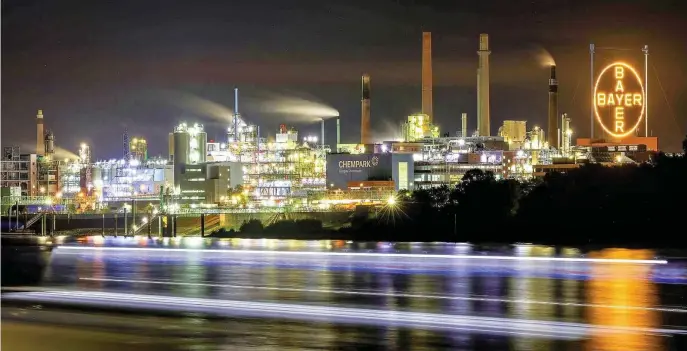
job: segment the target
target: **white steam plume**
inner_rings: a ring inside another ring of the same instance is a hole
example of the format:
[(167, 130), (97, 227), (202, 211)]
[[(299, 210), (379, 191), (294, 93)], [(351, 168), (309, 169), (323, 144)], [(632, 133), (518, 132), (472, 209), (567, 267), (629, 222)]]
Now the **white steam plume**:
[(57, 147), (54, 148), (55, 153), (55, 157), (57, 160), (70, 159), (77, 159), (79, 156), (73, 152), (70, 151), (63, 148)]
[(555, 65), (555, 61), (551, 54), (545, 49), (542, 47), (538, 47), (537, 52), (536, 51), (535, 56), (540, 66), (544, 68), (548, 68), (551, 66)]
[[(63, 148), (55, 146), (53, 151), (55, 151), (54, 156), (56, 160), (63, 160), (66, 158), (70, 159), (74, 159), (79, 158), (77, 154), (73, 152)], [(35, 146), (28, 143), (22, 143), (18, 145), (20, 148), (20, 153), (24, 154), (29, 153), (36, 153)]]
[(380, 127), (374, 128), (372, 132), (374, 141), (401, 141), (403, 138), (400, 126), (393, 123), (387, 120), (383, 120), (383, 125)]
[(287, 122), (304, 123), (310, 123), (321, 120), (340, 116), (338, 110), (328, 105), (313, 98), (280, 94), (269, 93), (258, 99), (250, 99), (251, 109), (261, 113), (279, 115)]
[(173, 91), (162, 91), (155, 94), (165, 102), (183, 109), (191, 114), (201, 116), (206, 116), (221, 122), (231, 122), (234, 114), (232, 109), (219, 103), (185, 92)]

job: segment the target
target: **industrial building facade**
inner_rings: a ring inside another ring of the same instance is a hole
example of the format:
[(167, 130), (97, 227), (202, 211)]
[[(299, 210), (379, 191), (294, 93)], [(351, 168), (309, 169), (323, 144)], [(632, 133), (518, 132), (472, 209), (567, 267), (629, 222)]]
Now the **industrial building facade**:
[(413, 154), (377, 153), (374, 154), (331, 154), (327, 155), (327, 162), (326, 173), (327, 183), (330, 188), (341, 189), (347, 189), (350, 182), (385, 181), (393, 181), (395, 185), (395, 190), (413, 190), (414, 168)]

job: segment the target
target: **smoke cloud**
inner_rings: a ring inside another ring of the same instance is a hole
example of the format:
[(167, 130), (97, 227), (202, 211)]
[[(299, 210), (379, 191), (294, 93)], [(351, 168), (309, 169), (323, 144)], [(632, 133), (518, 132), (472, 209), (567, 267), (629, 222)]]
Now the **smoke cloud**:
[(226, 123), (231, 122), (234, 114), (232, 109), (219, 103), (185, 92), (173, 91), (162, 91), (154, 93), (155, 97), (163, 102), (180, 108), (191, 114), (199, 116), (205, 116), (213, 119), (217, 121)]
[(542, 47), (538, 47), (535, 53), (535, 56), (539, 64), (542, 68), (547, 68), (551, 66), (556, 64), (554, 59), (550, 53), (545, 49)]
[(78, 158), (78, 155), (73, 152), (70, 151), (59, 147), (55, 147), (55, 157), (57, 160), (68, 159), (74, 159)]
[[(54, 148), (55, 152), (54, 157), (58, 160), (62, 160), (66, 158), (73, 159), (79, 158), (77, 154), (73, 152), (63, 148), (55, 146)], [(20, 151), (22, 154), (31, 153), (35, 153), (35, 145), (27, 143), (20, 143), (18, 146), (20, 147)]]
[[(256, 94), (249, 92), (250, 96), (245, 96), (240, 99), (240, 106), (246, 106), (239, 110), (249, 116), (254, 113), (277, 116), (281, 121), (293, 123), (312, 123), (320, 120), (339, 116), (339, 112), (334, 108), (310, 96), (299, 96), (295, 94), (268, 93), (264, 92)], [(234, 113), (233, 109), (216, 102), (198, 96), (191, 93), (176, 91), (161, 91), (153, 93), (154, 98), (166, 104), (178, 107), (192, 115), (209, 117), (223, 125), (231, 123)], [(243, 116), (242, 120), (246, 120), (246, 116)]]
[(376, 141), (389, 141), (396, 140), (394, 141), (402, 140), (403, 138), (401, 131), (400, 125), (395, 124), (386, 119), (383, 120), (383, 125), (375, 127), (372, 131), (373, 139)]
[(250, 109), (260, 113), (278, 115), (283, 120), (287, 122), (298, 123), (310, 123), (339, 116), (338, 110), (312, 97), (301, 96), (271, 93), (263, 93), (260, 97), (247, 99)]

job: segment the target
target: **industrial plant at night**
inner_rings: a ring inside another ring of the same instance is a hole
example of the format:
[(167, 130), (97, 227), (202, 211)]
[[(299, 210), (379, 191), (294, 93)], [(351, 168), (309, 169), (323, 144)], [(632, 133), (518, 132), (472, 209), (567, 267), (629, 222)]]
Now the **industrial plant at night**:
[(0, 239), (2, 246), (2, 349), (11, 350), (417, 350), (498, 350), (687, 351), (687, 242), (682, 240), (687, 193), (687, 105), (684, 101), (687, 51), (680, 29), (686, 25), (684, 7), (677, 1), (331, 1), (8, 1), (2, 4), (3, 116), (0, 145)]
[[(397, 192), (457, 185), (468, 171), (475, 169), (492, 172), (496, 178), (525, 180), (554, 171), (565, 171), (585, 163), (613, 165), (646, 161), (650, 152), (658, 149), (657, 137), (638, 134), (646, 117), (646, 88), (638, 72), (625, 63), (614, 63), (604, 68), (596, 79), (592, 67), (593, 89), (592, 123), (602, 127), (603, 138), (578, 138), (571, 125), (584, 122), (582, 117), (572, 118), (558, 109), (559, 93), (556, 66), (552, 63), (548, 83), (548, 113), (546, 126), (528, 126), (527, 121), (507, 120), (492, 135), (490, 109), (490, 47), (488, 34), (479, 35), (476, 93), (476, 125), (470, 127), (467, 113), (459, 111), (461, 129), (457, 131), (441, 130), (433, 116), (432, 33), (422, 34), (421, 77), (421, 112), (403, 118), (399, 127), (400, 140), (374, 140), (370, 126), (375, 117), (370, 74), (363, 74), (361, 80), (360, 141), (344, 145), (340, 139), (340, 119), (336, 118), (336, 140), (326, 143), (324, 118), (320, 136), (303, 136), (293, 127), (283, 124), (276, 130), (264, 130), (239, 113), (239, 90), (234, 90), (234, 113), (221, 140), (209, 140), (203, 125), (194, 121), (182, 122), (169, 132), (167, 156), (149, 157), (148, 145), (164, 141), (146, 139), (145, 132), (131, 138), (125, 133), (122, 159), (92, 160), (91, 145), (83, 144), (73, 157), (58, 158), (54, 150), (59, 138), (43, 128), (50, 125), (49, 113), (39, 110), (36, 119), (36, 150), (21, 150), (17, 147), (4, 147), (2, 163), (3, 207), (23, 205), (75, 213), (99, 211), (136, 211), (137, 202), (147, 204), (160, 213), (254, 213), (288, 211), (303, 212), (351, 211), (357, 206), (387, 206)], [(612, 114), (613, 121), (608, 121), (606, 114)], [(625, 85), (624, 80), (635, 79)]]

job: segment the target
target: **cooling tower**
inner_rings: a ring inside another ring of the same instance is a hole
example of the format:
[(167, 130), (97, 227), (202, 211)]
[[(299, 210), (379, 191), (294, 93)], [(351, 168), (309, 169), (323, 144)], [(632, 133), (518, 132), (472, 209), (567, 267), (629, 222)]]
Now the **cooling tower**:
[(489, 48), (489, 39), (488, 34), (480, 34), (479, 52), (478, 50), (479, 61), (477, 75), (477, 127), (479, 136), (490, 136), (490, 115), (489, 68), (489, 57), (490, 53)]
[(362, 77), (362, 82), (361, 91), (362, 95), (361, 104), (361, 144), (372, 144), (371, 136), (370, 131), (370, 76), (365, 73)]
[(558, 135), (559, 131), (558, 122), (558, 83), (556, 77), (556, 66), (552, 65), (550, 69), (549, 89), (548, 108), (548, 119), (547, 134), (549, 147), (558, 147)]
[(45, 150), (44, 139), (45, 138), (44, 131), (44, 121), (43, 117), (42, 110), (38, 110), (36, 118), (37, 135), (36, 144), (36, 155), (43, 155)]
[(433, 123), (433, 98), (432, 94), (433, 78), (432, 65), (431, 32), (423, 32), (422, 47), (422, 114), (428, 115), (428, 122), (429, 124)]

